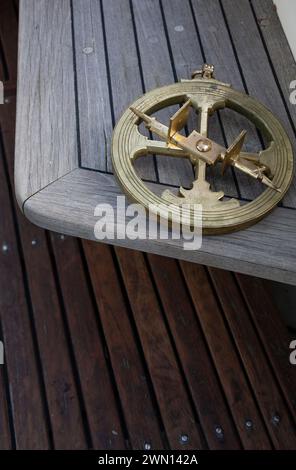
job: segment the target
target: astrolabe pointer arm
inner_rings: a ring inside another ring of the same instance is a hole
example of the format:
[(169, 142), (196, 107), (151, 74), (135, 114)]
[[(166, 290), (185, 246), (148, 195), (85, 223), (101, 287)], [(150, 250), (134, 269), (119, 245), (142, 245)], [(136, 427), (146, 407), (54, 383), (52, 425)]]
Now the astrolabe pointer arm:
[(243, 172), (253, 178), (258, 179), (261, 183), (274, 190), (281, 193), (281, 189), (277, 187), (267, 175), (271, 173), (269, 169), (266, 165), (260, 163), (259, 159), (259, 155), (255, 154), (251, 154), (243, 153), (241, 151), (246, 135), (246, 131), (242, 131), (239, 135), (227, 150), (225, 154), (221, 154), (222, 164), (222, 176), (230, 165)]
[[(221, 153), (225, 149), (196, 131), (194, 131), (187, 137), (176, 131), (172, 132), (173, 127), (171, 122), (169, 128), (160, 122), (154, 117), (150, 117), (150, 116), (131, 106), (130, 110), (143, 121), (148, 129), (166, 141), (169, 148), (172, 145), (178, 147), (184, 151), (183, 156), (189, 158), (194, 165), (200, 160), (205, 161), (205, 163), (212, 165), (217, 161)], [(180, 110), (180, 114), (185, 106), (189, 106), (187, 101)]]

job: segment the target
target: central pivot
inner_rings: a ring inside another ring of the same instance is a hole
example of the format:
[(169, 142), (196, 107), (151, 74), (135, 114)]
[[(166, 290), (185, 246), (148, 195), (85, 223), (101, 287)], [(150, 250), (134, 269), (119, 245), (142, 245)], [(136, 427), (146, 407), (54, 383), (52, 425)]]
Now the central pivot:
[(212, 145), (210, 141), (206, 139), (201, 139), (197, 142), (196, 146), (197, 150), (201, 152), (207, 152), (212, 149)]

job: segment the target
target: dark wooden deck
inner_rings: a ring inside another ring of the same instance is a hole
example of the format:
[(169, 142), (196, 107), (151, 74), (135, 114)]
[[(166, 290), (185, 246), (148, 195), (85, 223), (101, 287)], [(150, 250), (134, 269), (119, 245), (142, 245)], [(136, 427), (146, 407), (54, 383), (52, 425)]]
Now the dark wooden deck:
[(289, 363), (290, 336), (271, 300), (269, 283), (255, 278), (161, 257), (76, 239), (44, 231), (28, 223), (17, 208), (13, 190), (17, 15), (17, 3), (9, 0), (0, 0), (0, 79), (5, 80), (6, 102), (0, 109), (0, 202), (1, 212), (0, 235), (0, 335), (5, 347), (5, 367), (0, 366), (0, 448), (37, 449), (110, 449), (141, 448), (280, 449), (295, 448), (296, 388), (295, 368)]

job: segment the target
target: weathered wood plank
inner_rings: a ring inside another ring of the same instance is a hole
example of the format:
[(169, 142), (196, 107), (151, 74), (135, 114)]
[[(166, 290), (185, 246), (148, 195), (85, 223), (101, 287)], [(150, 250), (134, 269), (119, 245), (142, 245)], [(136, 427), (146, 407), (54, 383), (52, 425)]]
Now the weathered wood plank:
[[(55, 417), (51, 420), (55, 449), (87, 449), (87, 444), (76, 382), (73, 373), (66, 336), (64, 322), (48, 251), (46, 238), (44, 232), (23, 220), (20, 226), (23, 247), (33, 311), (34, 320), (41, 358), (48, 405), (50, 415)], [(49, 337), (54, 342), (48, 341)]]
[(294, 123), (296, 123), (296, 113), (295, 106), (290, 102), (289, 98), (291, 90), (290, 87), (290, 83), (295, 79), (296, 65), (295, 60), (291, 51), (288, 41), (277, 14), (277, 9), (272, 0), (252, 0), (250, 2), (257, 20), (258, 25), (261, 32), (264, 46), (266, 46), (266, 50), (271, 62), (273, 71), (278, 80), (278, 84), (283, 93), (283, 98)]
[[(215, 65), (216, 75), (217, 79), (230, 84), (236, 89), (245, 92), (243, 78), (239, 69), (225, 20), (223, 16), (219, 1), (215, 0), (198, 0), (192, 4), (194, 16), (200, 36), (200, 40), (205, 54), (206, 61)], [(245, 118), (229, 110), (226, 110), (221, 113), (224, 130), (228, 145), (234, 140), (242, 129), (246, 129), (248, 132), (246, 140), (246, 150), (250, 151), (262, 149), (257, 133), (254, 131), (254, 127), (249, 124)], [(252, 199), (261, 192), (260, 184), (237, 172), (235, 173), (239, 188), (240, 194), (243, 198)], [(235, 195), (234, 187), (229, 195)]]
[(157, 413), (149, 389), (146, 372), (140, 356), (129, 317), (130, 313), (120, 285), (119, 277), (114, 262), (110, 248), (104, 245), (85, 242), (83, 244), (94, 292), (99, 309), (99, 313), (113, 369), (119, 395), (122, 406), (130, 444), (133, 449), (145, 449), (148, 445), (153, 449), (163, 449), (162, 437), (160, 433)]
[(106, 60), (104, 46), (104, 36), (101, 15), (100, 1), (86, 0), (73, 0), (74, 43), (75, 47), (77, 89), (78, 93), (78, 106), (81, 152), (81, 166), (106, 171), (111, 171), (110, 155), (111, 139), (113, 128), (108, 83)]
[[(0, 367), (0, 450), (10, 450), (12, 447), (12, 439), (9, 421), (8, 402), (9, 398), (6, 393), (7, 389), (5, 385), (5, 376), (6, 372), (5, 370), (6, 366), (2, 365)], [(3, 337), (1, 333), (1, 341), (3, 341)]]
[[(49, 411), (55, 418), (52, 422), (53, 439), (55, 447), (60, 449), (73, 448), (86, 448), (83, 423), (81, 417), (79, 399), (73, 374), (66, 337), (63, 317), (57, 291), (46, 238), (44, 231), (30, 224), (18, 210), (17, 216), (24, 256), (26, 271), (32, 304), (32, 310), (38, 343), (40, 347), (40, 355), (42, 363), (44, 381), (46, 388), (46, 395)], [(6, 153), (10, 183), (13, 184), (13, 162), (15, 109), (12, 101), (3, 112), (5, 120), (2, 125), (4, 146)], [(47, 338), (54, 338), (54, 346)]]
[[(158, 404), (171, 448), (176, 449), (201, 449), (203, 445), (188, 398), (180, 372), (166, 328), (162, 318), (162, 314), (144, 258), (143, 254), (117, 247), (115, 248), (134, 319), (141, 342), (143, 350), (156, 395)], [(186, 436), (186, 440), (181, 438)]]
[(240, 442), (229, 415), (228, 409), (223, 398), (223, 394), (200, 328), (196, 319), (195, 314), (178, 265), (175, 260), (155, 255), (148, 255), (148, 260), (168, 323), (192, 396), (204, 434), (210, 449), (240, 449)]
[[(115, 0), (103, 0), (102, 4), (106, 38), (106, 43), (108, 55), (112, 96), (112, 102), (115, 122), (120, 118), (122, 114), (135, 99), (142, 95), (144, 90), (140, 70), (140, 66), (133, 24), (133, 20), (129, 0), (122, 0), (119, 2)], [(137, 165), (138, 171), (141, 176), (154, 181), (156, 180), (156, 176), (153, 162), (146, 159), (141, 159)], [(112, 170), (111, 158), (109, 154), (107, 165), (110, 171)]]
[(252, 0), (251, 4), (254, 10), (260, 30), (272, 64), (273, 71), (276, 75), (276, 78), (280, 87), (287, 110), (294, 124), (294, 128), (296, 125), (296, 106), (290, 102), (290, 96), (291, 92), (290, 83), (295, 80), (296, 74), (296, 64), (285, 34), (278, 17), (276, 7), (271, 0)]
[(15, 174), (17, 199), (21, 207), (26, 199), (41, 189), (70, 171), (77, 166), (77, 138), (75, 104), (73, 58), (73, 50), (71, 30), (71, 19), (70, 0), (62, 0), (55, 2), (28, 0), (20, 4), (19, 51), (17, 127), (16, 136), (16, 170)]
[(15, 13), (14, 6), (11, 0), (2, 0), (0, 4), (0, 35), (1, 43), (6, 64), (7, 68), (9, 82), (16, 83), (17, 73), (17, 36), (18, 32), (17, 17)]
[[(211, 236), (203, 237), (203, 243), (201, 249), (197, 251), (187, 251), (183, 249), (182, 240), (149, 240), (146, 234), (146, 240), (113, 239), (105, 240), (109, 243), (130, 247), (140, 250), (188, 260), (208, 265), (236, 271), (289, 283), (296, 284), (295, 239), (296, 221), (294, 211), (281, 208), (277, 208), (274, 212), (257, 224), (240, 232), (218, 236)], [(117, 198), (121, 193), (113, 176), (100, 174), (96, 172), (78, 169), (40, 192), (28, 200), (25, 206), (25, 214), (32, 222), (55, 231), (94, 240), (94, 227), (97, 219), (94, 215), (94, 210), (98, 203), (109, 203), (114, 209), (116, 215), (116, 206)], [(163, 190), (165, 186), (151, 185), (151, 189), (156, 191)], [(119, 220), (120, 225), (126, 222)], [(119, 224), (116, 220), (115, 227)]]
[[(210, 60), (210, 57), (205, 58), (200, 44), (198, 35), (189, 2), (180, 2), (180, 0), (163, 0), (162, 2), (166, 27), (172, 53), (172, 58), (178, 79), (186, 78), (190, 80), (193, 70), (201, 69), (205, 60)], [(211, 183), (213, 188), (221, 190), (222, 187), (225, 194), (231, 197), (237, 197), (238, 195), (233, 179), (232, 172), (227, 172), (223, 178), (220, 175), (221, 171), (214, 171), (217, 169), (208, 169), (207, 177)], [(209, 121), (209, 133), (210, 137), (224, 145), (224, 140), (217, 113), (215, 113)], [(176, 17), (176, 11), (178, 11), (178, 15)]]
[(3, 83), (4, 82), (6, 78), (5, 74), (6, 75), (5, 71), (3, 58), (4, 58), (3, 52), (1, 46), (0, 47), (0, 79)]
[[(4, 164), (5, 159), (1, 141), (0, 152), (1, 157), (0, 174), (0, 198), (2, 210), (2, 223), (0, 224), (1, 256), (0, 284), (1, 288), (0, 305), (0, 314), (3, 338), (5, 349), (5, 360), (9, 378), (11, 403), (16, 445), (17, 449), (48, 449), (50, 445), (48, 433), (48, 423), (44, 408), (44, 396), (40, 386), (40, 377), (37, 364), (38, 358), (32, 333), (29, 306), (27, 302), (27, 293), (25, 289), (24, 280), (16, 235), (8, 186)], [(3, 127), (4, 124), (8, 125), (8, 121), (3, 115), (3, 110), (13, 105), (7, 105), (0, 108), (1, 128), (5, 141), (6, 137)], [(13, 136), (13, 127), (10, 132)]]
[[(132, 1), (138, 41), (145, 88), (148, 91), (154, 88), (173, 83), (175, 80), (172, 62), (170, 56), (159, 2), (154, 0)], [(161, 156), (157, 158), (157, 170), (160, 182), (162, 183), (188, 187), (192, 184), (193, 173), (191, 164), (186, 160)], [(159, 119), (167, 125), (174, 111), (164, 110), (158, 113)]]
[[(260, 35), (250, 4), (249, 0), (241, 0), (239, 5), (233, 0), (222, 0), (222, 3), (238, 59), (240, 65), (243, 71), (246, 84), (249, 94), (257, 98), (270, 108), (283, 124), (287, 133), (290, 137), (293, 148), (296, 149), (295, 140), (295, 134), (286, 111), (285, 105), (272, 70), (270, 62), (263, 44)], [(295, 177), (292, 185), (284, 200), (284, 205), (295, 208), (296, 206), (296, 196)]]
[[(205, 268), (196, 264), (182, 262), (181, 265), (195, 308), (209, 347), (218, 374), (226, 395), (231, 412), (245, 449), (270, 449), (270, 442), (256, 404), (252, 397), (251, 390), (245, 377), (235, 350), (232, 343), (221, 314), (215, 295), (211, 289)], [(246, 424), (250, 421), (252, 423), (250, 427)]]
[(63, 299), (74, 355), (79, 377), (93, 448), (102, 450), (113, 449), (125, 449), (125, 437), (123, 433), (115, 396), (100, 335), (96, 319), (97, 313), (93, 305), (86, 275), (83, 268), (82, 261), (79, 251), (78, 241), (70, 237), (65, 237), (53, 233), (51, 237), (58, 274), (59, 283)]
[(295, 367), (289, 361), (289, 355), (291, 351), (289, 348), (291, 338), (274, 304), (271, 293), (266, 282), (255, 278), (251, 276), (237, 275), (237, 278), (260, 338), (275, 372), (295, 420), (296, 406), (295, 392), (296, 388), (296, 380)]
[[(295, 424), (290, 415), (290, 412), (275, 381), (260, 340), (258, 339), (257, 334), (250, 320), (249, 314), (243, 298), (236, 283), (232, 273), (210, 268), (210, 274), (216, 287), (216, 291), (222, 305), (224, 313), (238, 349), (247, 375), (249, 379), (267, 428), (276, 449), (295, 449), (296, 441)], [(248, 290), (248, 297), (253, 295), (252, 290)], [(273, 311), (272, 313), (277, 316), (277, 312)], [(259, 299), (262, 301), (262, 292)], [(276, 422), (278, 418), (281, 422)]]

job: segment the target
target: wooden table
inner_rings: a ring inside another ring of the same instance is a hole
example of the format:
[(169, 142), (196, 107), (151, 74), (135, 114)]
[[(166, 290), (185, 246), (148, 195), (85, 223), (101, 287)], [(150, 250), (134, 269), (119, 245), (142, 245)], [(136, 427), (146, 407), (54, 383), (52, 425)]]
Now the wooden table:
[[(206, 62), (215, 64), (217, 77), (258, 98), (270, 108), (281, 120), (295, 147), (296, 107), (289, 102), (290, 82), (296, 78), (296, 66), (271, 0), (221, 0), (198, 0), (194, 1), (174, 0), (53, 0), (22, 0), (20, 12), (17, 129), (16, 134), (16, 191), (19, 204), (27, 217), (34, 223), (51, 230), (94, 240), (94, 209), (99, 202), (108, 202), (114, 206), (120, 190), (112, 173), (110, 149), (113, 126), (127, 106), (145, 91), (189, 76), (191, 71)], [(115, 240), (115, 244), (223, 268), (289, 283), (296, 284), (295, 242), (296, 224), (296, 189), (294, 183), (281, 206), (264, 220), (247, 230), (221, 236), (204, 237), (202, 248), (195, 252), (183, 250), (181, 241)], [(190, 169), (179, 162), (156, 158), (155, 162), (139, 168), (145, 179), (156, 186), (190, 184)], [(230, 174), (223, 187), (227, 195), (249, 201), (258, 191), (258, 184), (247, 184), (237, 175)], [(213, 123), (212, 131), (218, 138), (230, 141), (242, 127), (242, 121), (238, 117), (233, 123), (227, 114), (222, 116), (223, 129), (218, 120)], [(259, 146), (258, 134), (249, 128), (249, 146)]]
[(0, 449), (95, 449), (100, 450), (173, 449), (183, 451), (201, 449), (295, 449), (296, 387), (295, 367), (288, 360), (291, 335), (283, 323), (270, 292), (273, 282), (169, 258), (85, 240), (81, 244), (76, 238), (48, 232), (28, 222), (16, 208), (16, 202), (12, 195), (15, 123), (15, 95), (17, 36), (17, 0), (0, 0), (0, 76), (6, 92), (5, 105), (0, 106), (1, 163), (0, 168), (0, 201), (4, 223), (0, 224), (1, 255), (0, 272), (0, 340), (4, 342), (5, 364), (0, 370)]

